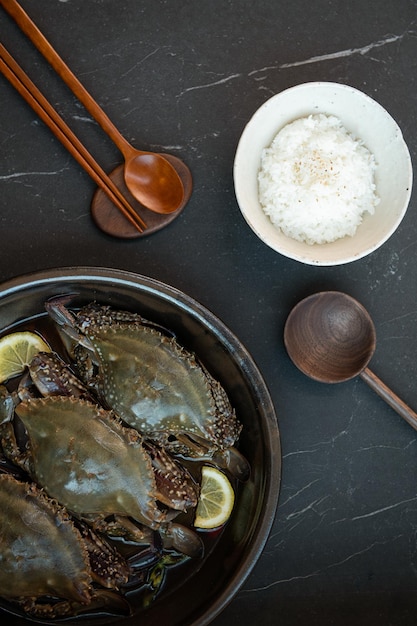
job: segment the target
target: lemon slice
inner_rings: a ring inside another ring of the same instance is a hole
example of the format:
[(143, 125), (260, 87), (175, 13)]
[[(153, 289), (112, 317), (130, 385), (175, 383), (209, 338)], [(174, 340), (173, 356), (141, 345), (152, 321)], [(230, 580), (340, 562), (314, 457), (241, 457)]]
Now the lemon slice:
[(202, 471), (202, 479), (199, 500), (197, 506), (194, 527), (202, 529), (214, 529), (224, 524), (230, 516), (234, 505), (235, 496), (233, 488), (229, 480), (224, 473), (211, 466), (203, 466)]
[(0, 383), (22, 373), (26, 367), (37, 353), (41, 351), (46, 351), (50, 353), (51, 349), (45, 341), (38, 335), (29, 331), (23, 331), (8, 334), (0, 339)]

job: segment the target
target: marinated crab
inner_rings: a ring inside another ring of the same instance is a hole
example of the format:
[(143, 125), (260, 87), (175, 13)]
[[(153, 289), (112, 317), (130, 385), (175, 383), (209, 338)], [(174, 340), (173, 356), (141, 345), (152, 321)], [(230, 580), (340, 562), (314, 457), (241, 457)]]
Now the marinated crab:
[[(134, 429), (123, 426), (112, 413), (87, 400), (70, 396), (50, 396), (43, 398), (30, 398), (17, 404), (15, 412), (23, 424), (28, 438), (25, 449), (21, 451), (8, 424), (3, 424), (3, 449), (8, 458), (25, 469), (34, 480), (73, 514), (90, 522), (93, 526), (108, 534), (123, 535), (139, 542), (148, 541), (151, 533), (142, 530), (142, 526), (157, 531), (177, 550), (191, 556), (201, 556), (202, 541), (195, 533), (171, 521), (179, 512), (190, 505), (195, 506), (197, 497), (194, 485), (188, 480), (171, 481), (167, 486), (164, 482), (164, 476), (153, 469), (151, 455), (166, 468), (169, 459), (159, 460), (156, 452), (146, 450), (140, 436)], [(176, 466), (171, 468), (171, 476), (177, 468), (180, 478), (184, 479), (184, 471)], [(140, 525), (134, 524), (131, 518)]]
[(0, 475), (0, 595), (11, 602), (19, 604), (26, 612), (38, 617), (48, 618), (69, 616), (88, 610), (105, 608), (109, 611), (125, 614), (129, 614), (129, 605), (122, 595), (109, 589), (116, 590), (127, 582), (130, 572), (128, 564), (106, 541), (91, 530), (81, 526), (77, 528), (67, 511), (34, 484), (21, 481), (6, 472)]
[[(196, 506), (197, 502), (197, 487), (193, 481), (190, 474), (180, 465), (163, 449), (153, 444), (149, 441), (142, 440), (142, 444), (151, 461), (159, 500), (168, 507), (180, 512)], [(31, 361), (28, 368), (28, 374), (36, 389), (43, 397), (54, 396), (68, 396), (96, 402), (88, 389), (75, 375), (67, 364), (54, 352), (39, 352)], [(19, 386), (19, 396), (27, 397), (33, 397), (30, 392), (23, 392)]]
[(245, 481), (250, 473), (247, 461), (234, 447), (241, 431), (241, 427), (224, 389), (191, 352), (182, 347), (168, 331), (134, 313), (114, 310), (109, 307), (91, 304), (74, 314), (64, 307), (65, 299), (59, 298), (46, 302), (46, 309), (66, 337), (66, 346), (71, 342), (70, 354), (75, 360), (83, 380), (97, 391), (101, 400), (127, 423), (174, 454), (201, 459), (211, 459), (218, 464), (229, 469), (235, 477)]

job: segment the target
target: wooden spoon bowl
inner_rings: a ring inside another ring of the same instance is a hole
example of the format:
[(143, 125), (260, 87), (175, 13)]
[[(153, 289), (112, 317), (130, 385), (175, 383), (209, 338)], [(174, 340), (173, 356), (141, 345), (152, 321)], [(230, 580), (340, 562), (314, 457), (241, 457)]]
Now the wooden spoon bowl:
[(359, 374), (368, 364), (374, 353), (376, 345), (376, 334), (372, 320), (364, 307), (353, 298), (343, 293), (329, 291), (315, 294), (299, 302), (291, 312), (286, 323), (284, 333), (284, 341), (288, 354), (296, 366), (309, 377), (322, 382), (335, 383), (350, 379)]

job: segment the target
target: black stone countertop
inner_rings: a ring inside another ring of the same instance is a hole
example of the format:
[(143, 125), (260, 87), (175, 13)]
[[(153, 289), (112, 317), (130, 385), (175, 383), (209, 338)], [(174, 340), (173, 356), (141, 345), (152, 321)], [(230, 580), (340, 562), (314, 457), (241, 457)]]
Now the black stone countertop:
[[(191, 167), (195, 191), (183, 213), (164, 230), (145, 238), (129, 241), (113, 239), (99, 231), (91, 220), (89, 208), (95, 185), (3, 77), (0, 81), (0, 279), (4, 280), (36, 270), (73, 265), (111, 266), (151, 276), (184, 291), (215, 313), (244, 343), (261, 370), (275, 403), (282, 442), (283, 467), (280, 501), (269, 540), (253, 572), (230, 605), (214, 622), (215, 626), (237, 625), (412, 625), (417, 619), (417, 434), (359, 379), (331, 387), (307, 380), (290, 362), (282, 342), (283, 327), (290, 308), (305, 295), (324, 289), (343, 290), (360, 300), (374, 317), (378, 344), (371, 368), (413, 407), (417, 408), (417, 228), (415, 191), (404, 221), (382, 249), (352, 264), (329, 268), (306, 266), (280, 256), (257, 239), (242, 217), (235, 198), (232, 175), (234, 153), (243, 128), (256, 109), (271, 96), (293, 85), (318, 80), (341, 82), (360, 89), (383, 105), (400, 125), (414, 161), (417, 150), (417, 0), (170, 0), (23, 0), (24, 7), (126, 137), (137, 147), (176, 154)], [(1, 39), (89, 147), (106, 171), (121, 163), (121, 155), (1, 9), (0, 16)]]

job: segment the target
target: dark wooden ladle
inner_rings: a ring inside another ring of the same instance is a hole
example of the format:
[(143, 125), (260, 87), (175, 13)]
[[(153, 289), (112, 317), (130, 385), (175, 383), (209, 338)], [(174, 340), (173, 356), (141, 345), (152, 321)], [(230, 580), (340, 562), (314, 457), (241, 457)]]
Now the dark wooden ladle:
[(125, 157), (124, 177), (126, 185), (133, 197), (144, 206), (153, 211), (160, 214), (166, 214), (177, 211), (183, 204), (185, 193), (183, 181), (175, 166), (161, 154), (136, 149), (128, 143), (101, 108), (70, 69), (16, 0), (0, 0), (0, 4), (14, 19), (21, 29), (44, 56), (67, 85), (110, 137)]
[(352, 297), (341, 292), (327, 291), (314, 294), (299, 302), (293, 309), (287, 319), (284, 330), (284, 343), (290, 358), (297, 367), (310, 378), (324, 383), (336, 383), (346, 381), (358, 375), (403, 418), (417, 431), (417, 414), (409, 407), (370, 370), (367, 366), (374, 353), (376, 345), (376, 332), (371, 318), (365, 308)]

